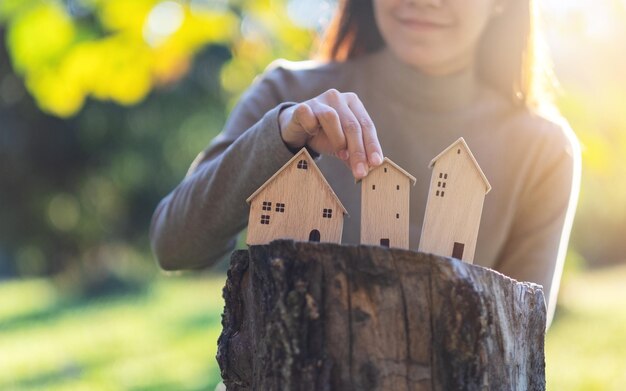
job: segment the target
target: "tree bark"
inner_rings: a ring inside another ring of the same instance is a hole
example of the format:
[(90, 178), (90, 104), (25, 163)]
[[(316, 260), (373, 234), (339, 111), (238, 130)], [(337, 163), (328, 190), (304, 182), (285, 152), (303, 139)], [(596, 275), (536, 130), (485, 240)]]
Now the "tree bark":
[(217, 356), (227, 390), (545, 390), (544, 335), (546, 323), (545, 303), (541, 287), (532, 283), (518, 282), (492, 270), (448, 258), (410, 251), (376, 247), (275, 241), (268, 245), (253, 246), (247, 251), (233, 252), (224, 293), (225, 305)]

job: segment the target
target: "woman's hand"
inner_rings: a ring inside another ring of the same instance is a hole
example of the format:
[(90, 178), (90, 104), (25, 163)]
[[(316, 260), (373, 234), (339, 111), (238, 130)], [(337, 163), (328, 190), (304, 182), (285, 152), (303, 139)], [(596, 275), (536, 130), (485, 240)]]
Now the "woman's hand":
[(279, 114), (279, 122), (281, 135), (285, 143), (292, 148), (300, 148), (307, 145), (318, 153), (335, 155), (348, 164), (352, 171), (355, 178), (362, 178), (367, 175), (369, 166), (379, 166), (383, 160), (383, 155), (374, 125), (362, 103), (355, 93), (341, 93), (333, 88), (314, 98), (285, 109)]

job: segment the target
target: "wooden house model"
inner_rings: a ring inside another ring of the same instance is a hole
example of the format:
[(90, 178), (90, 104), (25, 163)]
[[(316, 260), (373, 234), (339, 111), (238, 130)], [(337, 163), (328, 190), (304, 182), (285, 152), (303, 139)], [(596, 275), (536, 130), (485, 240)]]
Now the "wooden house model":
[(463, 138), (459, 138), (431, 161), (429, 167), (433, 169), (419, 247), (419, 251), (433, 253), (438, 255), (451, 256), (472, 264), (485, 195), (491, 190), (491, 186)]
[(388, 158), (385, 157), (382, 164), (372, 169), (366, 177), (361, 179), (361, 233), (360, 244), (375, 245), (405, 249), (409, 249), (409, 204), (410, 186), (416, 183), (415, 178)]
[(341, 243), (344, 217), (347, 212), (306, 149), (304, 147), (247, 199), (250, 209), (246, 244), (250, 245), (265, 244), (280, 238), (307, 241)]

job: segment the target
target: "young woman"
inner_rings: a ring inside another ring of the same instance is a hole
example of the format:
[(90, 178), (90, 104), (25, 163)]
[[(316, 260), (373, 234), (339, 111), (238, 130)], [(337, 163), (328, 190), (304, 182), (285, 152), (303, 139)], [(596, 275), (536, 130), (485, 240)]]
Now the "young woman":
[(321, 46), (322, 63), (306, 64), (278, 62), (251, 86), (232, 113), (223, 131), (196, 160), (184, 181), (160, 203), (153, 218), (151, 230), (152, 247), (162, 267), (167, 270), (208, 266), (233, 249), (237, 234), (246, 227), (249, 210), (245, 200), (304, 145), (320, 157), (318, 165), (350, 214), (344, 225), (343, 242), (359, 242), (360, 194), (354, 179), (367, 175), (368, 168), (380, 164), (386, 155), (418, 179), (411, 192), (410, 247), (417, 250), (431, 174), (428, 162), (459, 137), (464, 137), (493, 187), (485, 200), (474, 263), (495, 269), (515, 279), (543, 284), (551, 318), (553, 311), (578, 192), (579, 148), (574, 136), (562, 118), (550, 120), (539, 114), (542, 102), (538, 81), (532, 0), (347, 0), (342, 2)]

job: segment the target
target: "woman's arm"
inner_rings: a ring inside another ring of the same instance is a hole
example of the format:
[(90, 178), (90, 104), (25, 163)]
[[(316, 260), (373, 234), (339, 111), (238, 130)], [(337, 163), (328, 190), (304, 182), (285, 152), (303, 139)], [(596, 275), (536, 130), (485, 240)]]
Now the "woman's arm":
[[(212, 143), (209, 148), (196, 159), (184, 181), (158, 205), (152, 220), (150, 237), (153, 250), (162, 268), (169, 270), (206, 267), (234, 248), (237, 234), (246, 226), (249, 208), (245, 200), (292, 157), (293, 153), (305, 145), (317, 153), (336, 155), (345, 161), (357, 178), (367, 175), (368, 167), (381, 164), (383, 155), (373, 122), (355, 93), (342, 93), (332, 88), (300, 103), (280, 103), (288, 90), (301, 88), (289, 71), (277, 68), (269, 72), (246, 93), (231, 115), (224, 130)], [(320, 87), (316, 81), (301, 77), (316, 88)]]
[(196, 158), (184, 180), (160, 202), (152, 218), (150, 236), (153, 251), (161, 267), (166, 270), (189, 269), (210, 266), (235, 247), (237, 234), (247, 225), (248, 206), (245, 200), (293, 155), (283, 142), (279, 132), (278, 115), (290, 103), (281, 103), (275, 88), (273, 70), (255, 83), (243, 96), (231, 114), (222, 133), (216, 137), (209, 147)]
[(536, 166), (529, 179), (516, 213), (513, 226), (495, 269), (520, 281), (529, 281), (542, 284), (547, 306), (548, 326), (553, 316), (568, 243), (579, 192), (581, 166), (579, 145), (567, 126), (566, 137), (561, 130), (558, 138), (552, 137), (544, 141), (542, 150), (535, 158)]

